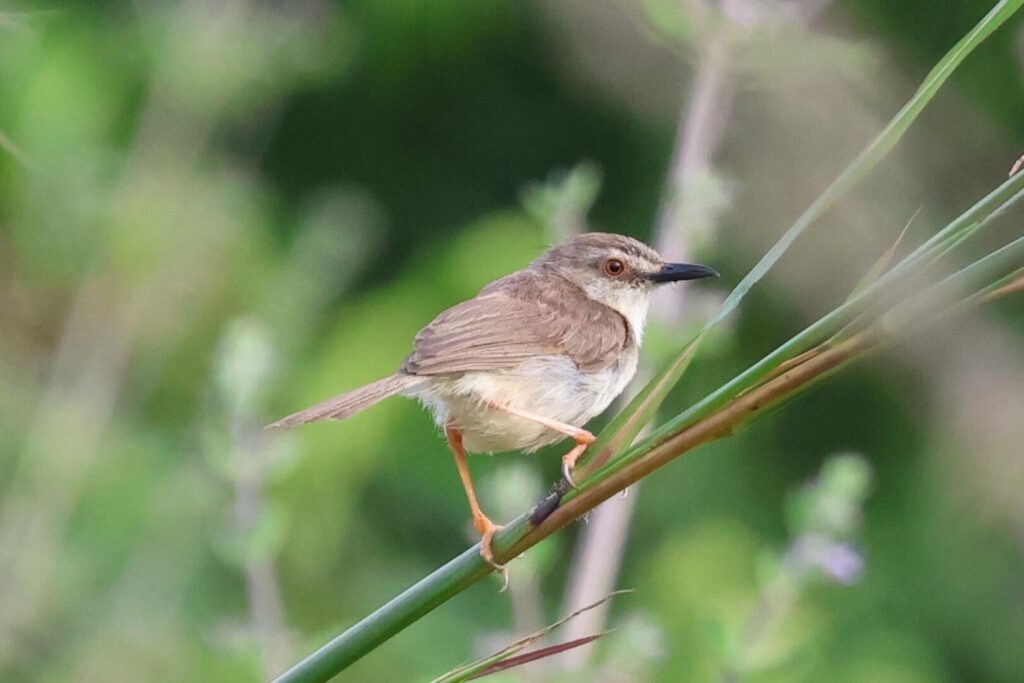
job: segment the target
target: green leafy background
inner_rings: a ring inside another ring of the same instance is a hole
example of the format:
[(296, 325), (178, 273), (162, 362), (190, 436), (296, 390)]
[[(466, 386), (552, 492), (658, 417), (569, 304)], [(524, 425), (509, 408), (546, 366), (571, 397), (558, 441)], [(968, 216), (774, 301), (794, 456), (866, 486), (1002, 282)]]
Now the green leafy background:
[[(657, 2), (310, 1), (292, 3), (15, 3), (0, 13), (0, 680), (260, 680), (270, 657), (253, 627), (246, 568), (270, 565), (283, 607), (276, 657), (289, 663), (459, 552), (471, 541), (466, 504), (445, 445), (416, 404), (395, 399), (347, 422), (268, 436), (260, 424), (394, 370), (420, 326), (494, 277), (523, 266), (553, 239), (538, 188), (557, 189), (565, 172), (587, 161), (601, 176), (590, 227), (650, 237), (701, 30)], [(867, 568), (855, 586), (812, 586), (756, 654), (747, 681), (1013, 681), (1024, 671), (1024, 510), (1019, 493), (1024, 482), (1024, 308), (1018, 296), (940, 335), (919, 339), (830, 382), (729, 440), (713, 444), (660, 472), (643, 486), (619, 584), (637, 592), (618, 597), (593, 670), (579, 680), (716, 680), (765, 579), (763, 566), (787, 542), (786, 497), (835, 451), (861, 452), (876, 472), (860, 542)], [(694, 258), (720, 269), (722, 295), (885, 122), (931, 65), (989, 9), (989, 3), (857, 0), (830, 5), (811, 29), (758, 28), (736, 66), (735, 95), (716, 168), (727, 205), (715, 233), (694, 237)], [(1016, 18), (973, 54), (883, 168), (798, 245), (747, 299), (729, 329), (708, 340), (669, 406), (679, 410), (739, 372), (845, 296), (921, 206), (907, 239), (917, 244), (997, 183), (1024, 149), (1020, 19)], [(352, 668), (345, 681), (427, 680), (518, 635), (508, 596), (485, 583), (446, 604)], [(486, 508), (517, 514), (557, 476), (557, 448), (534, 455), (473, 458)], [(527, 557), (549, 622), (559, 614), (575, 533), (571, 528)], [(693, 325), (651, 333), (651, 352), (679, 347)], [(261, 504), (252, 515), (238, 512), (239, 491), (255, 482)], [(698, 302), (698, 283), (676, 291)]]

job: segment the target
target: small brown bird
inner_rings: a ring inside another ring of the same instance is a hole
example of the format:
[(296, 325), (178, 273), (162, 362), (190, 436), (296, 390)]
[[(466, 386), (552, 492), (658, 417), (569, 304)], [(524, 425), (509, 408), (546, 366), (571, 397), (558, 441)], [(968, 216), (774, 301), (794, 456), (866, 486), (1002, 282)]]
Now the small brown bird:
[(571, 470), (594, 436), (582, 426), (608, 407), (634, 376), (652, 291), (656, 284), (718, 275), (708, 266), (664, 262), (654, 250), (640, 241), (618, 234), (586, 233), (546, 251), (526, 268), (486, 285), (477, 296), (443, 312), (415, 336), (412, 352), (393, 375), (335, 397), (276, 422), (271, 427), (292, 426), (326, 419), (342, 420), (396, 393), (418, 399), (431, 411), (438, 426), (444, 430), (469, 501), (475, 527), (482, 536), (481, 555), (496, 568), (490, 540), (500, 528), (480, 510), (464, 453), (518, 450), (530, 452), (569, 436), (576, 445), (562, 457), (562, 474), (571, 485)]

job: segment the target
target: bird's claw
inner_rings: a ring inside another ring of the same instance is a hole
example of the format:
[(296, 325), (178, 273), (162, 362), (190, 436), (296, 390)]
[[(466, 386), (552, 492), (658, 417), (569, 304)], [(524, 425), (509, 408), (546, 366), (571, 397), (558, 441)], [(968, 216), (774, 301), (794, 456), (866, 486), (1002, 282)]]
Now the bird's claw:
[(573, 465), (567, 460), (563, 460), (561, 470), (563, 479), (571, 489), (578, 489), (571, 475)]
[(500, 565), (500, 571), (502, 578), (503, 583), (501, 587), (498, 592), (502, 593), (506, 592), (509, 588), (510, 582), (509, 574), (509, 570), (507, 564), (505, 565)]
[(507, 564), (500, 564), (495, 560), (492, 546), (492, 542), (494, 534), (503, 529), (503, 526), (494, 524), (487, 520), (487, 522), (480, 531), (481, 535), (480, 552), (482, 559), (501, 574), (503, 578), (503, 584), (499, 592), (505, 592), (509, 586), (509, 572)]
[(572, 449), (562, 457), (562, 472), (563, 480), (573, 489), (579, 489), (572, 477), (571, 473), (577, 461), (587, 448), (596, 439), (593, 435), (586, 431), (585, 434), (577, 438), (577, 442), (573, 449)]

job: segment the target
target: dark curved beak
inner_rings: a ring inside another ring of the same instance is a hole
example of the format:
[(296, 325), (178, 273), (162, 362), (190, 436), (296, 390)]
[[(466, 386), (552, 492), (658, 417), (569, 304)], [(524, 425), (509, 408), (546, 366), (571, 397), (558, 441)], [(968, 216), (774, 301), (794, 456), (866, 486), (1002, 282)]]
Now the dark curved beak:
[(671, 263), (663, 265), (658, 271), (646, 274), (646, 278), (651, 281), (657, 283), (662, 283), (698, 279), (720, 275), (717, 271), (712, 268), (703, 265), (680, 263)]

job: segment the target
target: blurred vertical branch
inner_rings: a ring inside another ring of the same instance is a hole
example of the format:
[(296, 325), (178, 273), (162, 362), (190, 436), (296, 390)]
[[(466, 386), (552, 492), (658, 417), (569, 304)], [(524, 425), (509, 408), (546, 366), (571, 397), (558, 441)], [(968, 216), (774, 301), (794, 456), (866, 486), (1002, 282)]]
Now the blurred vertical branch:
[[(700, 212), (695, 206), (710, 194), (699, 190), (699, 180), (712, 180), (711, 165), (728, 120), (732, 97), (727, 38), (722, 30), (714, 31), (697, 47), (698, 57), (688, 102), (682, 107), (664, 192), (658, 214), (653, 240), (656, 250), (667, 258), (684, 261), (692, 251), (686, 229), (708, 231), (713, 227), (715, 211), (710, 205)], [(638, 483), (630, 496), (621, 496), (606, 502), (591, 513), (588, 524), (582, 528), (566, 587), (565, 611), (573, 612), (611, 590), (616, 584), (639, 491)], [(651, 314), (651, 325), (669, 326), (682, 320), (682, 306), (677, 292), (665, 290), (655, 294)], [(568, 624), (566, 636), (570, 640), (603, 630), (609, 605), (603, 604)], [(564, 669), (576, 670), (584, 668), (593, 655), (594, 648), (587, 645), (566, 653), (558, 660)], [(647, 353), (633, 386), (644, 386), (652, 378), (652, 367), (659, 367), (664, 359), (653, 359)], [(693, 213), (706, 219), (702, 226), (687, 220)]]
[(263, 326), (255, 320), (239, 320), (230, 325), (222, 341), (216, 376), (222, 403), (226, 406), (231, 455), (225, 469), (234, 490), (233, 514), (235, 542), (227, 545), (236, 550), (234, 559), (241, 567), (244, 574), (250, 614), (250, 630), (258, 645), (262, 661), (264, 678), (268, 679), (287, 666), (291, 649), (291, 639), (286, 627), (285, 611), (273, 561), (283, 540), (284, 526), (278, 511), (269, 508), (266, 491), (277, 454), (273, 449), (280, 442), (265, 434), (260, 427), (261, 416), (257, 409), (262, 390), (271, 379), (276, 355)]
[[(804, 0), (794, 3), (754, 3), (749, 0), (694, 0), (685, 4), (691, 11), (698, 28), (692, 32), (692, 50), (696, 56), (689, 96), (680, 111), (670, 164), (652, 238), (656, 250), (670, 260), (690, 260), (691, 254), (711, 241), (723, 211), (731, 204), (731, 196), (725, 179), (713, 169), (733, 107), (737, 71), (742, 69), (743, 44), (757, 33), (761, 22), (778, 19), (805, 27), (829, 4), (830, 0)], [(639, 492), (636, 484), (630, 496), (620, 496), (601, 505), (589, 516), (589, 523), (583, 527), (566, 588), (566, 611), (571, 612), (614, 590)], [(685, 324), (684, 301), (677, 290), (666, 288), (654, 293), (649, 326), (655, 333)], [(668, 358), (654, 345), (644, 355), (632, 390), (620, 401), (619, 408), (628, 404), (637, 387), (645, 386)], [(567, 625), (567, 637), (572, 639), (603, 630), (609, 605), (603, 604)], [(566, 669), (583, 669), (595, 649), (586, 645), (565, 654), (559, 660)], [(702, 308), (700, 298), (718, 297), (714, 292), (689, 291), (685, 304), (698, 310)], [(646, 20), (658, 31), (655, 16), (649, 15)], [(637, 438), (642, 438), (650, 431), (646, 428)]]
[[(259, 644), (263, 667), (264, 677), (268, 680), (287, 666), (291, 655), (291, 639), (286, 628), (285, 612), (273, 562), (269, 555), (257, 554), (245, 560), (244, 568), (251, 620), (251, 627)], [(235, 519), (240, 535), (251, 535), (258, 529), (262, 518), (267, 512), (264, 491), (267, 482), (258, 462), (250, 465), (250, 473), (240, 472), (235, 481)], [(239, 453), (242, 457), (253, 461), (259, 457), (259, 453), (243, 450)]]

